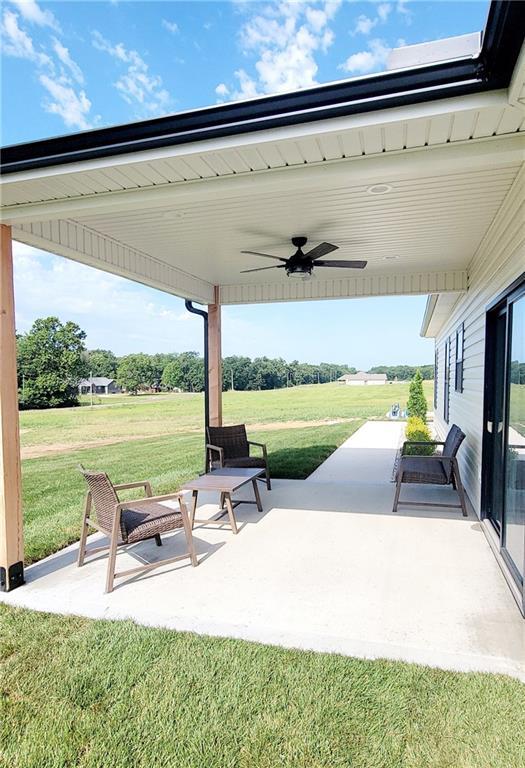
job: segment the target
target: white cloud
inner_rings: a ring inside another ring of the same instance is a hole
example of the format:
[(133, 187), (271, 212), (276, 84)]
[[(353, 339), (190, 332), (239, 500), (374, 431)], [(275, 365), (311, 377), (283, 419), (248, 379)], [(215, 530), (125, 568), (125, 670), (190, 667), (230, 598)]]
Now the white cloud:
[(376, 26), (378, 22), (378, 18), (373, 19), (362, 14), (357, 19), (353, 34), (358, 34), (358, 33), (366, 35), (370, 34), (371, 30)]
[(58, 58), (70, 71), (76, 81), (80, 84), (84, 84), (84, 77), (81, 69), (71, 57), (68, 49), (57, 39), (53, 37), (53, 48)]
[(215, 89), (215, 93), (220, 97), (224, 97), (228, 96), (229, 92), (229, 89), (226, 84), (222, 83), (220, 83)]
[(390, 13), (392, 9), (392, 5), (389, 3), (381, 3), (377, 9), (379, 18), (382, 22), (386, 22)]
[[(82, 85), (85, 79), (80, 68), (72, 58), (67, 47), (55, 36), (47, 40), (56, 57), (56, 60), (42, 50), (37, 50), (30, 35), (19, 26), (19, 15), (6, 8), (2, 20), (2, 50), (7, 55), (34, 62), (39, 82), (48, 94), (43, 106), (46, 111), (60, 116), (68, 127), (86, 129), (91, 126), (89, 115), (91, 104), (84, 90), (76, 91), (73, 80)], [(53, 15), (41, 10), (35, 3), (15, 3), (21, 10), (23, 18), (39, 25), (58, 28)]]
[(35, 62), (40, 66), (51, 65), (51, 59), (46, 54), (35, 49), (32, 38), (23, 30), (20, 27), (18, 23), (18, 15), (7, 9), (3, 13), (1, 32), (2, 32), (2, 50), (6, 55), (18, 58), (26, 59)]
[(84, 130), (90, 128), (90, 122), (88, 118), (91, 106), (91, 103), (82, 89), (78, 94), (71, 85), (66, 82), (60, 82), (51, 78), (46, 74), (41, 74), (39, 79), (44, 88), (47, 90), (51, 98), (44, 102), (44, 108), (50, 113), (59, 115), (63, 120), (66, 126)]
[(127, 71), (113, 84), (128, 104), (139, 104), (148, 114), (161, 113), (165, 112), (171, 100), (170, 95), (166, 89), (162, 87), (162, 77), (150, 74), (148, 65), (135, 50), (127, 50), (122, 43), (112, 44), (96, 30), (93, 34), (93, 46), (98, 49), (107, 53), (120, 62), (127, 65)]
[(145, 287), (133, 282), (60, 257), (51, 255), (17, 242), (13, 244), (14, 258), (17, 332), (26, 332), (37, 317), (56, 315), (63, 321), (72, 320), (87, 332), (87, 348), (110, 348), (118, 355), (141, 351), (151, 353), (165, 351), (179, 351), (202, 348), (202, 321), (185, 311), (182, 300)]
[(411, 24), (412, 11), (407, 7), (409, 0), (398, 0), (396, 7), (396, 12), (400, 14), (405, 16), (406, 23)]
[(381, 70), (386, 63), (388, 55), (391, 49), (380, 39), (374, 39), (370, 41), (367, 50), (361, 51), (350, 56), (340, 67), (342, 69), (350, 73), (356, 73), (365, 74), (377, 70)]
[(255, 73), (251, 75), (244, 66), (233, 73), (237, 81), (237, 87), (228, 86), (228, 94), (232, 99), (253, 97), (259, 94), (284, 92), (315, 85), (318, 68), (316, 57), (320, 52), (325, 52), (332, 45), (334, 37), (330, 24), (341, 4), (341, 0), (334, 0), (322, 3), (306, 0), (302, 2), (281, 2), (258, 9), (252, 14), (249, 4), (242, 6), (243, 14), (250, 14), (240, 30), (240, 43), (246, 56), (256, 56)]
[(177, 23), (164, 19), (162, 21), (162, 26), (166, 29), (173, 34), (176, 34), (180, 32), (179, 27)]
[(357, 19), (352, 35), (362, 34), (366, 36), (380, 23), (384, 23), (387, 21), (392, 9), (392, 5), (389, 3), (382, 3), (377, 6), (377, 15), (371, 18), (362, 13)]
[(47, 9), (43, 11), (38, 5), (35, 0), (11, 0), (11, 3), (16, 6), (22, 17), (27, 21), (43, 27), (50, 27), (57, 31), (60, 31), (60, 26), (57, 20), (51, 11)]

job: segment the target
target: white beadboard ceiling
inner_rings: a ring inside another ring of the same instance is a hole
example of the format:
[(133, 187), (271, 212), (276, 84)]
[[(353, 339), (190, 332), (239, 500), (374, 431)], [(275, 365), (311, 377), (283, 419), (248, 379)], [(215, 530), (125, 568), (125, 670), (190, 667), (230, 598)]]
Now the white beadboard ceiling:
[[(1, 186), (3, 220), (12, 223), (14, 238), (203, 303), (212, 301), (214, 285), (220, 285), (223, 303), (466, 290), (468, 265), (523, 164), (524, 111), (508, 104), (506, 93), (498, 92), (345, 118), (151, 152), (87, 162), (5, 176)], [(243, 250), (258, 250), (285, 257), (292, 254), (291, 235), (306, 235), (312, 247), (325, 239), (340, 247), (330, 258), (368, 260), (366, 271), (319, 269), (310, 283), (288, 279), (281, 269), (241, 275), (241, 269), (269, 266), (269, 261), (239, 253)], [(386, 195), (370, 195), (369, 186), (384, 182), (392, 188)]]

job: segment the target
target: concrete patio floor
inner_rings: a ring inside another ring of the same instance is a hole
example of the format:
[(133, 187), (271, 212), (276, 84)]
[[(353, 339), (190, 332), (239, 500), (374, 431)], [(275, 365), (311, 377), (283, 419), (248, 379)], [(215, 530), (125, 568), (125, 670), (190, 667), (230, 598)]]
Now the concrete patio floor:
[[(454, 670), (475, 670), (508, 673), (525, 681), (525, 625), (475, 516), (464, 518), (455, 510), (391, 511), (394, 488), (390, 476), (401, 424), (382, 423), (366, 424), (307, 481), (276, 480), (272, 492), (261, 489), (264, 511), (259, 514), (253, 505), (240, 505), (235, 512), (241, 529), (236, 537), (225, 527), (195, 527), (194, 536), (200, 564), (194, 569), (184, 563), (172, 564), (119, 584), (112, 594), (104, 594), (106, 558), (101, 555), (78, 570), (76, 564), (77, 544), (27, 568), (27, 586), (0, 596), (4, 602), (33, 609), (107, 619), (131, 618), (139, 623), (366, 658), (385, 658), (411, 661)], [(121, 569), (136, 561), (167, 557), (184, 551), (184, 537), (179, 533), (164, 537), (163, 549), (145, 541), (118, 556)], [(216, 510), (216, 499), (203, 493), (198, 517), (211, 516)], [(452, 490), (411, 487), (406, 494), (422, 493), (442, 500)], [(362, 451), (366, 449), (368, 472), (355, 471)], [(346, 473), (335, 479), (332, 474), (346, 465)], [(377, 448), (363, 446), (373, 435)]]

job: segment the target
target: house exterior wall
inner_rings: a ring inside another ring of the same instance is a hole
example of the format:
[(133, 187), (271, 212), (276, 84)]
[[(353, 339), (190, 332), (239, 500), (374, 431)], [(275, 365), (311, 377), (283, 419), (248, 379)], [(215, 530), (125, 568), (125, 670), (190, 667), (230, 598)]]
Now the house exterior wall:
[[(523, 166), (494, 221), (480, 245), (469, 267), (469, 289), (454, 307), (449, 318), (436, 337), (436, 353), (438, 366), (437, 387), (437, 404), (434, 423), (439, 436), (443, 438), (451, 424), (456, 423), (467, 436), (458, 455), (462, 479), (476, 513), (480, 515), (485, 357), (485, 341), (486, 307), (525, 271), (525, 166)], [(456, 392), (455, 387), (456, 330), (464, 323), (464, 355), (463, 392)], [(444, 395), (445, 343), (450, 339), (449, 423), (444, 420)]]

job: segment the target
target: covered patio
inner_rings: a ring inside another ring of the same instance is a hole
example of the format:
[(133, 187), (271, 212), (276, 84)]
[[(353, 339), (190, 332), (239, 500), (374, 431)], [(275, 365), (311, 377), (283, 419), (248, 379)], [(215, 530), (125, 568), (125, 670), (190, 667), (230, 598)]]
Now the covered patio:
[[(372, 421), (361, 428), (306, 481), (275, 480), (271, 492), (261, 489), (263, 512), (259, 514), (254, 506), (241, 505), (235, 509), (240, 531), (235, 537), (228, 527), (195, 526), (194, 535), (200, 566), (195, 569), (185, 564), (168, 565), (138, 578), (122, 582), (111, 595), (103, 594), (107, 557), (94, 558), (78, 570), (76, 563), (78, 545), (74, 545), (26, 569), (26, 587), (1, 596), (9, 604), (58, 613), (110, 619), (130, 618), (141, 624), (361, 657), (410, 661), (453, 670), (507, 673), (525, 681), (525, 627), (475, 515), (463, 518), (454, 511), (425, 511), (415, 508), (392, 515), (393, 485), (389, 478), (404, 424)], [(133, 546), (128, 553), (119, 555), (119, 568), (180, 554), (185, 548), (184, 536), (178, 533), (165, 537), (161, 553), (149, 542)], [(197, 517), (208, 517), (216, 512), (217, 498), (203, 494)], [(351, 474), (365, 453), (369, 473), (360, 480)], [(334, 479), (341, 461), (350, 468), (350, 480)], [(434, 501), (446, 501), (451, 490), (439, 489), (434, 492)], [(90, 537), (91, 547), (100, 536)]]
[[(0, 280), (0, 583), (3, 601), (35, 609), (108, 618), (130, 617), (141, 623), (366, 657), (388, 657), (458, 669), (506, 672), (525, 680), (525, 627), (474, 510), (464, 520), (456, 513), (413, 509), (393, 515), (391, 472), (402, 424), (358, 432), (307, 481), (276, 481), (274, 490), (263, 493), (263, 513), (239, 506), (240, 535), (223, 528), (195, 528), (199, 568), (168, 566), (103, 595), (104, 557), (77, 570), (75, 544), (25, 570), (17, 404), (16, 347), (11, 243), (13, 239), (177, 295), (204, 318), (207, 367), (206, 423), (222, 424), (221, 307), (225, 305), (432, 294), (434, 324), (469, 292), (474, 256), (493, 238), (495, 225), (507, 229), (508, 201), (515, 202), (524, 176), (525, 78), (523, 6), (495, 2), (479, 51), (421, 64), (409, 60), (405, 68), (294, 93), (213, 107), (168, 117), (6, 148), (3, 157)], [(272, 254), (282, 262), (290, 257), (292, 236), (305, 236), (312, 248), (325, 240), (338, 246), (334, 259), (366, 261), (365, 270), (354, 274), (336, 266), (307, 280), (276, 270), (245, 272), (268, 264), (252, 253)], [(122, 558), (156, 557), (149, 544), (140, 544)], [(167, 538), (163, 558), (182, 545), (177, 534)], [(199, 517), (211, 514), (211, 499), (203, 496)], [(436, 502), (451, 490), (432, 490)], [(467, 443), (480, 441), (478, 435), (468, 434)]]

